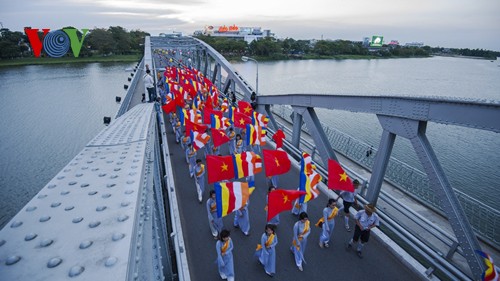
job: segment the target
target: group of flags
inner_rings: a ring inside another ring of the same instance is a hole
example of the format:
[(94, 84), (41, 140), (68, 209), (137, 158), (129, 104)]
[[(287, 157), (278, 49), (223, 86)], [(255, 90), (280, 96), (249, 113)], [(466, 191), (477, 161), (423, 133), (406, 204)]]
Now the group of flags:
[[(162, 107), (165, 112), (176, 112), (176, 106), (181, 107), (180, 114), (180, 122), (184, 125), (186, 137), (190, 135), (194, 150), (199, 150), (212, 139), (215, 148), (230, 141), (225, 130), (231, 126), (246, 130), (246, 144), (251, 145), (265, 145), (267, 126), (269, 118), (265, 115), (255, 111), (250, 103), (245, 101), (238, 101), (238, 107), (229, 106), (227, 99), (223, 99), (221, 105), (219, 99), (219, 93), (216, 87), (196, 69), (167, 67), (165, 73), (167, 83), (165, 103)], [(266, 176), (270, 177), (287, 173), (290, 169), (291, 163), (286, 152), (281, 149), (285, 135), (280, 129), (273, 136), (277, 146), (276, 150), (262, 149), (263, 159), (253, 152), (243, 152), (239, 154), (224, 156), (206, 155), (207, 166), (208, 184), (214, 183), (219, 216), (222, 217), (244, 206), (253, 190), (253, 182), (249, 183), (228, 180), (237, 180), (244, 177), (253, 176), (261, 171), (264, 163)], [(292, 190), (278, 189), (270, 193), (268, 199), (268, 220), (280, 212), (291, 209), (293, 201), (299, 198), (300, 204), (319, 197), (318, 183), (323, 179), (317, 171), (311, 156), (304, 152), (301, 161), (299, 190)], [(330, 159), (328, 163), (328, 172), (329, 176), (328, 187), (332, 189), (353, 191), (352, 182), (338, 163)], [(185, 101), (191, 102), (191, 107), (186, 106)], [(213, 110), (220, 105), (221, 110)], [(207, 133), (210, 126), (210, 135)], [(209, 93), (204, 95), (200, 92)]]

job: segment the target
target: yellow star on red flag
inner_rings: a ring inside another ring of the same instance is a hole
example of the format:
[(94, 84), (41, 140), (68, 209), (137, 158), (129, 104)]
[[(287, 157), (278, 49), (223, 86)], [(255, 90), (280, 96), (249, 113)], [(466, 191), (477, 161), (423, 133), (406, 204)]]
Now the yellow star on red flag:
[(346, 173), (344, 172), (343, 174), (339, 174), (340, 178), (339, 182), (340, 181), (347, 181), (347, 177), (348, 177)]

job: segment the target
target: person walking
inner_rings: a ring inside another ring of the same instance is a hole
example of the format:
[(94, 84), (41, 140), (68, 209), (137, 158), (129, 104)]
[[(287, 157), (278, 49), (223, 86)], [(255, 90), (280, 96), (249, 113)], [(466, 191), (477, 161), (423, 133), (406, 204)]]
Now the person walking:
[(357, 242), (360, 240), (357, 247), (357, 254), (359, 258), (363, 258), (362, 251), (363, 246), (369, 241), (370, 232), (373, 227), (379, 226), (379, 220), (378, 215), (374, 212), (376, 212), (376, 208), (371, 204), (367, 204), (364, 206), (364, 210), (360, 211), (355, 215), (356, 223), (353, 238), (348, 242), (347, 249), (349, 250), (352, 246), (353, 242)]
[(216, 195), (215, 190), (211, 190), (209, 199), (207, 201), (206, 205), (208, 216), (209, 225), (214, 239), (218, 239), (218, 236), (221, 232), (223, 228), (223, 223), (222, 218), (217, 217), (217, 212)]
[(232, 241), (230, 237), (230, 231), (224, 229), (220, 233), (220, 239), (216, 242), (217, 262), (219, 274), (222, 279), (226, 279), (229, 281), (234, 281), (234, 264), (232, 251), (233, 249), (233, 245)]
[(357, 191), (356, 191), (360, 184), (360, 183), (356, 178), (354, 181), (353, 179), (354, 192), (344, 191), (342, 191), (339, 195), (343, 200), (344, 221), (346, 230), (350, 231), (349, 221), (350, 215), (350, 208), (353, 204), (358, 205), (356, 197)]
[(267, 224), (265, 227), (265, 232), (262, 234), (260, 242), (257, 246), (255, 255), (257, 256), (260, 262), (264, 267), (266, 274), (273, 277), (276, 271), (276, 253), (275, 248), (278, 242), (278, 238), (276, 235), (275, 230), (276, 226), (272, 224)]
[(247, 236), (249, 235), (250, 225), (249, 215), (248, 208), (249, 201), (247, 199), (247, 203), (239, 209), (238, 210), (234, 212), (234, 224), (233, 224), (235, 228), (240, 228), (244, 235)]
[(235, 150), (235, 142), (236, 134), (233, 127), (230, 127), (228, 136), (230, 140), (229, 141), (229, 152), (231, 155), (234, 154)]
[(155, 98), (154, 78), (152, 77), (151, 72), (148, 68), (146, 71), (146, 75), (144, 77), (144, 83), (148, 93), (149, 102), (154, 102)]
[(202, 196), (204, 192), (205, 188), (205, 176), (204, 178), (205, 172), (205, 165), (203, 164), (201, 159), (197, 159), (196, 161), (195, 174), (195, 180), (198, 198), (198, 202), (202, 203)]
[(299, 213), (299, 220), (294, 224), (293, 231), (293, 239), (291, 249), (294, 255), (295, 261), (299, 271), (303, 271), (302, 262), (305, 261), (304, 256), (305, 251), (307, 244), (307, 239), (310, 233), (310, 221), (308, 220), (308, 216), (306, 212)]
[(187, 151), (187, 155), (189, 162), (189, 169), (191, 179), (194, 175), (196, 166), (196, 159), (197, 153), (191, 143), (189, 143), (188, 146)]
[(322, 231), (319, 240), (319, 244), (320, 248), (326, 247), (327, 249), (329, 246), (329, 241), (333, 232), (335, 225), (335, 218), (338, 212), (338, 208), (336, 206), (336, 200), (331, 198), (328, 201), (327, 206), (323, 210), (322, 216), (315, 225), (321, 227)]
[(243, 143), (242, 136), (239, 134), (237, 134), (235, 138), (235, 154), (241, 154), (243, 150)]

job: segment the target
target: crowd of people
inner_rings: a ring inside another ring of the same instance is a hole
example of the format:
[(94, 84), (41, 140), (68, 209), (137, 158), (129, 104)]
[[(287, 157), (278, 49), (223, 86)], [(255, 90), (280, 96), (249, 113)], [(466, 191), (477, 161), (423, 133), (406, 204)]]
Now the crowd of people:
[[(211, 124), (198, 123), (206, 126), (204, 142), (202, 147), (194, 142), (190, 129), (182, 122), (182, 118), (188, 118), (182, 109), (190, 110), (201, 116), (206, 108), (224, 113), (225, 118), (228, 113), (228, 107), (237, 105), (233, 100), (230, 106), (227, 98), (223, 97), (213, 85), (205, 84), (206, 80), (200, 72), (193, 70), (192, 66), (174, 65), (175, 61), (171, 58), (167, 60), (168, 52), (156, 52), (157, 57), (168, 62), (168, 66), (163, 73), (157, 77), (157, 84), (162, 104), (176, 101), (176, 109), (168, 113), (170, 124), (176, 141), (184, 151), (185, 160), (188, 166), (190, 178), (194, 178), (198, 202), (203, 203), (203, 196), (206, 192), (206, 170), (204, 161), (208, 155), (239, 154), (245, 151), (251, 151), (257, 154), (261, 152), (260, 146), (248, 144), (245, 129), (238, 128), (231, 124), (217, 129), (223, 129), (229, 140), (225, 144), (216, 146), (212, 141), (210, 128)], [(224, 225), (222, 218), (218, 216), (216, 194), (215, 190), (209, 190), (206, 206), (209, 227), (213, 237), (216, 241), (217, 265), (219, 274), (222, 279), (234, 280), (234, 258), (232, 252), (234, 246), (230, 232)], [(340, 214), (344, 214), (344, 226), (347, 231), (351, 230), (349, 225), (350, 209), (357, 206), (356, 193), (344, 191), (338, 195), (343, 199), (343, 205), (337, 208), (337, 200), (329, 198), (322, 214), (316, 214), (320, 218), (315, 225), (321, 229), (321, 234), (317, 239), (320, 248), (325, 248), (329, 247), (335, 225), (335, 218)], [(269, 220), (265, 226), (254, 254), (256, 258), (262, 265), (266, 274), (272, 277), (276, 274), (276, 247), (278, 243), (277, 226), (281, 223), (279, 214)], [(296, 204), (292, 211), (298, 218), (294, 225), (289, 227), (293, 234), (290, 249), (294, 256), (296, 266), (299, 271), (303, 271), (303, 265), (307, 243), (311, 230), (311, 226), (307, 209), (307, 204)], [(379, 220), (374, 206), (367, 204), (364, 209), (357, 212), (354, 217), (355, 221), (354, 232), (351, 240), (346, 243), (346, 249), (350, 249), (355, 242), (357, 255), (362, 258), (363, 246), (368, 242), (371, 229), (379, 225)], [(234, 211), (233, 227), (240, 230), (247, 237), (250, 233), (249, 202), (240, 208)], [(175, 90), (176, 86), (186, 81), (182, 73), (195, 73), (195, 78), (198, 82), (196, 94), (187, 94)], [(272, 137), (278, 150), (282, 148), (285, 135), (280, 128)], [(278, 176), (267, 177), (268, 193), (278, 189)], [(240, 180), (253, 182), (253, 175)], [(355, 179), (353, 183), (355, 188), (359, 187), (359, 182)], [(183, 101), (178, 103), (179, 95)], [(195, 117), (200, 122), (202, 118)]]

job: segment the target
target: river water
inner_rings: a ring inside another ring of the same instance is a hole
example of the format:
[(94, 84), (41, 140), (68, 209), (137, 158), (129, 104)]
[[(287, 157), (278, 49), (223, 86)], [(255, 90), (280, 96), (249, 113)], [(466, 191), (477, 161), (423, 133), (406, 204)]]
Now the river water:
[[(119, 106), (115, 101), (115, 96), (124, 96), (123, 86), (131, 75), (124, 70), (136, 64), (119, 63), (105, 64), (104, 63), (31, 66), (0, 68), (0, 191), (0, 229), (102, 129), (104, 116), (114, 116)], [(500, 100), (500, 68), (497, 61), (435, 57), (422, 59), (346, 60), (308, 60), (259, 63), (259, 94), (319, 93), (326, 94), (397, 95), (422, 96), (445, 96), (477, 99)], [(454, 188), (458, 189), (498, 209), (496, 201), (500, 196), (500, 138), (498, 134), (477, 130), (437, 124), (428, 124), (428, 136)], [(332, 111), (322, 115), (322, 121), (377, 148), (381, 133), (380, 125), (374, 116), (340, 111)], [(397, 138), (393, 154), (397, 158), (419, 168), (419, 163), (407, 140)], [(234, 63), (235, 67), (253, 86), (256, 72), (254, 63)]]
[[(484, 100), (500, 102), (500, 69), (499, 61), (442, 57), (426, 58), (361, 60), (316, 60), (265, 62), (259, 62), (259, 91), (261, 95), (274, 94), (308, 93), (317, 94), (349, 94), (373, 96), (405, 96), (450, 97), (463, 99)], [(427, 136), (452, 186), (500, 211), (497, 202), (500, 197), (500, 134), (462, 127), (432, 123), (428, 123)], [(330, 111), (318, 109), (318, 115), (321, 121), (364, 142), (377, 148), (382, 134), (382, 130), (376, 116), (362, 113), (355, 113), (344, 111)], [(392, 156), (422, 171), (424, 171), (409, 141), (403, 138), (396, 138)], [(256, 64), (250, 62), (233, 64), (239, 73), (253, 86), (256, 82)]]
[(135, 65), (130, 63), (93, 63), (89, 64), (41, 65), (4, 68), (0, 69), (0, 229), (72, 159), (76, 156), (91, 139), (104, 128), (103, 120), (104, 115), (114, 117), (119, 107), (115, 100), (115, 96), (124, 96), (125, 92), (123, 86), (131, 75), (124, 70)]

